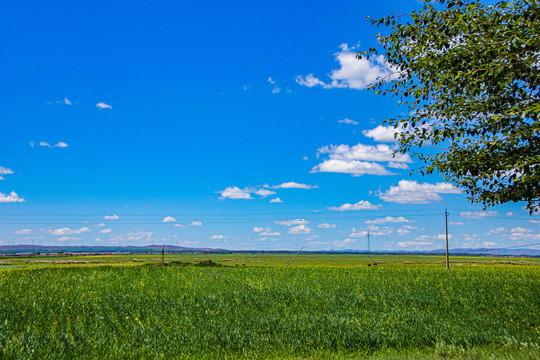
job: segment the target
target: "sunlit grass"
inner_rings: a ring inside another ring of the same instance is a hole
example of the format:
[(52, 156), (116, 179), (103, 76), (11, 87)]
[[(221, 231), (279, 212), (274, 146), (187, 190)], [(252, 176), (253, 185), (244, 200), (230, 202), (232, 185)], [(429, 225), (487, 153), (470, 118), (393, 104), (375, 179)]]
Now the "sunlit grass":
[(518, 358), (538, 358), (540, 339), (540, 268), (536, 266), (457, 266), (448, 271), (431, 265), (338, 267), (298, 267), (294, 268), (237, 266), (210, 267), (149, 265), (143, 266), (74, 266), (0, 270), (0, 358), (142, 358), (297, 358), (392, 357), (448, 356), (461, 358), (467, 354), (504, 354)]

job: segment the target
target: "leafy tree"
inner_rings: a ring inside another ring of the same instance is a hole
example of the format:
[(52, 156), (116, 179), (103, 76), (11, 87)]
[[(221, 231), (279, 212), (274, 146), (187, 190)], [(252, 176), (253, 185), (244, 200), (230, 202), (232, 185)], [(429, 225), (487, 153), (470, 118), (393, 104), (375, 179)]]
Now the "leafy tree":
[[(385, 120), (395, 128), (400, 152), (411, 152), (425, 163), (420, 170), (423, 175), (438, 171), (447, 180), (464, 189), (471, 201), (481, 203), (486, 207), (501, 203), (525, 201), (528, 210), (532, 213), (540, 209), (540, 92), (540, 11), (537, 0), (500, 1), (493, 5), (486, 5), (479, 1), (439, 0), (426, 2), (421, 9), (406, 15), (394, 15), (371, 21), (374, 26), (388, 28), (389, 34), (379, 34), (378, 39), (383, 49), (379, 47), (357, 54), (359, 58), (383, 54), (396, 71), (394, 80), (382, 78), (370, 87), (377, 92), (399, 98), (402, 104), (408, 108), (408, 114)], [(418, 147), (438, 148), (420, 152)]]

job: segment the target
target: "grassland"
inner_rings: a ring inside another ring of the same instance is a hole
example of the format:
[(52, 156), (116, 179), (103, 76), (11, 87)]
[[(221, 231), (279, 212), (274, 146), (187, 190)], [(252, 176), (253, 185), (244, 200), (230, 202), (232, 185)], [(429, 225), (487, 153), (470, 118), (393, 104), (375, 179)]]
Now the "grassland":
[(155, 359), (288, 358), (292, 359), (365, 358), (497, 358), (540, 359), (540, 267), (537, 259), (474, 258), (452, 259), (456, 263), (448, 272), (441, 267), (442, 257), (407, 257), (342, 255), (300, 256), (288, 270), (282, 268), (291, 257), (283, 255), (213, 255), (212, 259), (223, 266), (208, 267), (183, 265), (209, 259), (208, 255), (168, 256), (169, 266), (156, 266), (160, 256), (53, 258), (21, 258), (6, 260), (0, 272), (0, 359)]

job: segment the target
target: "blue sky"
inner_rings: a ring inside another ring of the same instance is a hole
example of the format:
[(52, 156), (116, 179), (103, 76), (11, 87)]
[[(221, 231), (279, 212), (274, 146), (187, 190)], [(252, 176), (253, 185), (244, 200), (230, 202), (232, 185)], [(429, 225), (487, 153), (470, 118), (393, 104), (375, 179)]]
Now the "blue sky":
[(365, 16), (380, 17), (390, 13), (406, 13), (420, 5), (412, 1), (265, 2), (215, 1), (98, 1), (12, 2), (2, 5), (0, 28), (2, 41), (0, 102), (0, 244), (88, 245), (161, 244), (238, 249), (367, 249), (367, 230), (374, 250), (430, 250), (444, 247), (444, 208), (449, 210), (450, 247), (505, 247), (540, 242), (540, 217), (528, 215), (521, 204), (510, 204), (484, 210), (436, 175), (424, 177), (409, 172), (420, 164), (408, 155), (392, 159), (392, 131), (382, 126), (383, 119), (404, 111), (395, 101), (364, 90), (371, 80), (390, 71), (383, 59), (356, 61), (353, 53), (376, 45), (375, 30)]

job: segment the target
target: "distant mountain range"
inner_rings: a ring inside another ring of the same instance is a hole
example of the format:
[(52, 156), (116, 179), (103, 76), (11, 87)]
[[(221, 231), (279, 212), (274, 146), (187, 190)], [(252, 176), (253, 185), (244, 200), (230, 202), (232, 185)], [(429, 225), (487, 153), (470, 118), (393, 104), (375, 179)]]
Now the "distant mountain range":
[[(133, 246), (52, 246), (30, 245), (5, 245), (0, 247), (0, 254), (4, 255), (48, 253), (47, 254), (63, 252), (69, 253), (160, 253), (164, 245)], [(532, 249), (506, 249), (502, 248), (498, 249), (480, 248), (473, 249), (463, 248), (449, 249), (450, 255), (466, 255), (517, 256), (540, 257), (540, 250)], [(164, 250), (169, 253), (173, 252), (184, 253), (194, 252), (203, 253), (292, 253), (297, 251), (291, 250), (265, 251), (261, 250), (235, 250), (207, 248), (196, 248), (171, 245), (165, 245)], [(442, 255), (446, 252), (443, 248), (438, 250), (422, 251), (372, 251), (371, 254), (409, 254)], [(337, 251), (304, 251), (301, 253), (351, 253), (364, 254), (369, 252), (350, 249), (344, 249)]]

